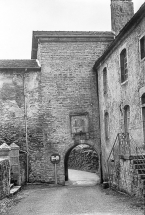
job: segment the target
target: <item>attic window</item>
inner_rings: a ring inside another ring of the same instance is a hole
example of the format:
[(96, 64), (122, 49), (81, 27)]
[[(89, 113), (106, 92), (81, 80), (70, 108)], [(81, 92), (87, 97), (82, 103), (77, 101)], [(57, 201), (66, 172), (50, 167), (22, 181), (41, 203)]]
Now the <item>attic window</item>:
[(145, 56), (145, 36), (143, 36), (140, 40), (140, 48), (141, 58), (142, 60)]

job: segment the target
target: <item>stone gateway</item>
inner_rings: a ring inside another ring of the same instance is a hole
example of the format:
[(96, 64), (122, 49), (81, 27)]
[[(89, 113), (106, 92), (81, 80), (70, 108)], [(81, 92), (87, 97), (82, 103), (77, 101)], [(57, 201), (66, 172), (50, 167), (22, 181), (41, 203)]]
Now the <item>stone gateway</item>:
[[(145, 19), (144, 17), (145, 5), (134, 15), (132, 0), (111, 0), (111, 11), (112, 31), (108, 32), (62, 31), (34, 31), (32, 37), (32, 51), (30, 60), (0, 60), (0, 141), (9, 144), (15, 142), (20, 148), (20, 150), (27, 151), (29, 167), (29, 173), (28, 178), (29, 182), (41, 181), (50, 183), (54, 182), (54, 167), (50, 159), (51, 155), (55, 153), (59, 154), (61, 158), (60, 163), (57, 164), (58, 183), (64, 184), (67, 177), (67, 173), (65, 161), (68, 155), (75, 146), (82, 144), (88, 145), (94, 149), (98, 155), (99, 159), (99, 173), (103, 167), (103, 178), (105, 179), (107, 171), (106, 160), (112, 147), (116, 134), (122, 131), (122, 123), (124, 123), (125, 132), (129, 131), (129, 124), (132, 125), (132, 130), (136, 139), (143, 141), (142, 129), (139, 125), (140, 116), (135, 110), (140, 110), (136, 107), (144, 93), (144, 74), (143, 76), (145, 51), (144, 26)], [(131, 76), (130, 71), (134, 74), (138, 71), (133, 68), (139, 68), (139, 61), (142, 61), (140, 68), (140, 79), (135, 76)], [(123, 122), (121, 113), (124, 111), (126, 117)], [(127, 80), (130, 80), (130, 88), (127, 88)], [(141, 50), (141, 59), (138, 57), (139, 53), (137, 50)], [(132, 105), (133, 112), (131, 113), (130, 105)], [(140, 97), (134, 97), (140, 92)], [(132, 88), (131, 81), (135, 85)], [(129, 92), (135, 93), (130, 96)], [(136, 45), (140, 43), (140, 48)]]

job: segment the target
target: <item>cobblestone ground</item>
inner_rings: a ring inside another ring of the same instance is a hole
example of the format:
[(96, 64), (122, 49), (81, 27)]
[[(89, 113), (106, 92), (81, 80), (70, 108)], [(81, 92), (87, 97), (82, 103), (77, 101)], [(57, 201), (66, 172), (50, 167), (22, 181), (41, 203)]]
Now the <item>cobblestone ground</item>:
[(1, 215), (71, 215), (69, 214), (78, 215), (138, 215), (144, 215), (143, 211), (140, 206), (140, 202), (137, 201), (137, 199), (129, 197), (129, 196), (118, 193), (109, 189), (104, 190), (100, 185), (92, 186), (73, 186), (55, 187), (51, 187), (47, 185), (29, 185), (11, 199), (7, 199), (7, 203), (3, 201), (3, 206), (1, 203)]

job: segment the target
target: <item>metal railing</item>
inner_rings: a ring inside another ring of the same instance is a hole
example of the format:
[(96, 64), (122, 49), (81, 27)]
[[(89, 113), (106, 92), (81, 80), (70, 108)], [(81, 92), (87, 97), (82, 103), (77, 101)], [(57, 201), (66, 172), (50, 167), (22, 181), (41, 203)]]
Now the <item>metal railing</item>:
[(140, 160), (145, 160), (145, 156), (143, 147), (139, 147), (136, 143), (132, 137), (129, 133), (118, 133), (116, 137), (113, 145), (108, 157), (107, 161), (108, 175), (108, 179), (110, 186), (113, 186), (113, 182), (116, 181), (118, 181), (118, 187), (119, 189), (119, 184), (120, 158), (127, 159), (133, 159), (133, 158), (137, 160), (137, 164), (141, 164), (137, 166), (140, 173), (141, 174), (145, 174), (145, 169), (144, 171), (143, 166), (140, 162), (142, 161)]

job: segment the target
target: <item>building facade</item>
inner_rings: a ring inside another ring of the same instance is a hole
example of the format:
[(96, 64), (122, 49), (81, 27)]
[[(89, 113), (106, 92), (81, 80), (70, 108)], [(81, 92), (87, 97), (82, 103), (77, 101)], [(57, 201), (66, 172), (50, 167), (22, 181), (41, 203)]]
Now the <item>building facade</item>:
[(144, 141), (145, 127), (144, 120), (145, 116), (144, 103), (145, 98), (144, 79), (145, 36), (144, 27), (144, 4), (134, 16), (132, 0), (123, 1), (115, 0), (111, 0), (111, 14), (112, 28), (113, 32), (91, 32), (39, 31), (34, 31), (32, 37), (32, 47), (31, 60), (0, 60), (0, 140), (10, 144), (14, 142), (19, 145), (21, 150), (27, 151), (29, 168), (28, 171), (29, 181), (54, 182), (54, 166), (50, 160), (51, 154), (58, 153), (60, 156), (60, 162), (57, 166), (58, 180), (59, 184), (64, 184), (67, 177), (67, 168), (68, 156), (71, 150), (76, 146), (83, 143), (87, 144), (93, 147), (100, 157), (102, 153), (102, 164), (104, 175), (104, 179), (107, 172), (106, 161), (116, 137), (118, 133), (129, 132), (138, 145), (142, 145)]
[(20, 146), (20, 149), (28, 152), (29, 174), (29, 181), (54, 182), (54, 165), (50, 160), (51, 155), (55, 153), (59, 154), (61, 158), (60, 162), (57, 166), (58, 183), (64, 184), (67, 174), (68, 153), (74, 147), (79, 144), (84, 143), (93, 147), (100, 156), (100, 140), (99, 117), (96, 80), (96, 73), (91, 69), (95, 61), (103, 52), (113, 39), (114, 35), (110, 32), (52, 32), (38, 31), (33, 33), (32, 44), (32, 60), (10, 60), (0, 61), (1, 91), (1, 118), (0, 123), (1, 137), (1, 141), (10, 144), (14, 142)]
[(145, 114), (144, 108), (145, 88), (145, 76), (144, 78), (145, 70), (145, 28), (144, 30), (145, 22), (145, 3), (139, 10), (132, 18), (124, 27), (117, 36), (113, 42), (110, 46), (99, 59), (95, 62), (94, 68), (97, 72), (98, 76), (99, 102), (101, 129), (100, 127), (101, 133), (102, 148), (104, 167), (103, 167), (105, 175), (108, 172), (107, 161), (108, 158), (116, 138), (118, 134), (129, 134), (132, 140), (130, 143), (132, 152), (130, 153), (134, 154), (136, 147), (144, 148), (145, 132), (144, 116)]

